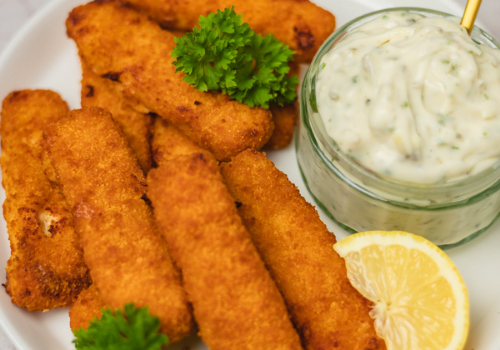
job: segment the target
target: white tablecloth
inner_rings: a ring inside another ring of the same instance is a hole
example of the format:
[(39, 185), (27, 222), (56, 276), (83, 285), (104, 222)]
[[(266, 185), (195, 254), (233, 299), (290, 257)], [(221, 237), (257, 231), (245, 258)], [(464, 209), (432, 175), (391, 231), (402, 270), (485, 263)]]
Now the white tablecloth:
[[(52, 0), (0, 0), (0, 55), (8, 43), (16, 33), (33, 15)], [(497, 17), (500, 13), (500, 1), (496, 0), (484, 0), (479, 13), (478, 17), (494, 37), (500, 40), (500, 22)], [(0, 330), (0, 350), (17, 350), (1, 328)], [(458, 3), (464, 5), (467, 0), (452, 0)], [(0, 267), (0, 273), (3, 273), (3, 267)], [(414, 2), (418, 7), (418, 0)], [(1, 100), (4, 96), (0, 96)]]

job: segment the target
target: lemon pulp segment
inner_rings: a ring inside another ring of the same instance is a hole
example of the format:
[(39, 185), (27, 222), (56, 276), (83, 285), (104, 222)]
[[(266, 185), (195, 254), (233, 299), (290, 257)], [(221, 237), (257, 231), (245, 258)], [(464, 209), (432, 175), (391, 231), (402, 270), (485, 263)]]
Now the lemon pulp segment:
[(469, 325), (469, 311), (467, 290), (461, 276), (453, 263), (441, 249), (419, 236), (399, 231), (386, 232), (382, 231), (371, 231), (352, 235), (334, 245), (335, 250), (345, 259), (348, 277), (352, 285), (365, 297), (374, 303), (370, 315), (375, 321), (375, 328), (379, 336), (385, 340), (389, 350), (453, 350), (462, 349), (465, 344)]

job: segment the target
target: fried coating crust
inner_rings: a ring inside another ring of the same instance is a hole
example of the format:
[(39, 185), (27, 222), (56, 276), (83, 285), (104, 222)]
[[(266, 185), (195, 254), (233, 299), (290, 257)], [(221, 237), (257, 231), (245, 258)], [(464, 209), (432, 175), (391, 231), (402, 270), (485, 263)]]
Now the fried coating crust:
[(132, 109), (124, 100), (122, 94), (116, 93), (109, 87), (110, 81), (100, 77), (93, 73), (82, 60), (82, 78), (81, 103), (82, 107), (89, 107), (93, 106), (102, 108), (108, 110), (121, 128), (130, 146), (136, 155), (140, 165), (146, 174), (152, 166), (152, 161), (150, 143), (151, 134), (150, 131), (153, 119), (151, 115), (140, 113)]
[(239, 212), (256, 246), (284, 297), (293, 320), (302, 338), (306, 348), (311, 350), (336, 349), (354, 350), (385, 349), (385, 343), (376, 336), (372, 320), (369, 316), (370, 309), (368, 303), (349, 283), (344, 262), (332, 248), (336, 241), (334, 236), (321, 221), (314, 207), (306, 202), (297, 189), (282, 172), (275, 168), (274, 164), (259, 152), (248, 150), (233, 158), (231, 162), (221, 164), (222, 175), (234, 199), (240, 203)]
[(210, 150), (218, 160), (228, 159), (246, 148), (261, 148), (268, 140), (274, 128), (270, 112), (261, 108), (252, 108), (232, 100), (226, 94), (201, 92), (182, 80), (182, 74), (176, 74), (171, 57), (171, 52), (174, 47), (174, 34), (164, 30), (145, 16), (115, 1), (100, 1), (87, 4), (73, 9), (66, 23), (68, 35), (75, 40), (81, 56), (94, 73), (114, 81), (115, 88), (125, 94), (130, 104), (137, 110), (153, 112), (172, 122), (176, 127), (200, 146)]
[(101, 294), (103, 304), (114, 309), (119, 308), (132, 301), (138, 307), (149, 306), (151, 313), (160, 318), (162, 331), (173, 341), (179, 340), (191, 332), (193, 323), (186, 296), (181, 286), (179, 273), (173, 266), (166, 243), (157, 230), (151, 210), (147, 203), (145, 178), (121, 130), (109, 113), (99, 108), (93, 107), (70, 112), (69, 116), (60, 120), (45, 135), (46, 144), (67, 201), (74, 213), (75, 227), (83, 247), (85, 261), (90, 270), (92, 280)]
[(90, 287), (82, 291), (75, 302), (71, 307), (69, 311), (70, 323), (70, 327), (73, 332), (81, 328), (87, 329), (90, 325), (89, 322), (95, 319), (100, 319), (102, 315), (102, 309), (104, 306), (101, 299), (100, 294), (96, 287), (92, 284)]
[(2, 150), (0, 161), (3, 175), (2, 182), (6, 195), (3, 209), (10, 241), (11, 253), (6, 269), (7, 274), (6, 291), (11, 297), (12, 302), (31, 311), (44, 310), (71, 305), (79, 293), (90, 284), (90, 279), (78, 238), (74, 230), (73, 219), (59, 187), (46, 176), (50, 171), (43, 159), (42, 133), (44, 128), (69, 112), (66, 104), (57, 93), (46, 90), (24, 90), (12, 92), (3, 101), (0, 127)]
[[(288, 147), (291, 143), (293, 138), (295, 127), (298, 117), (298, 102), (296, 99), (295, 104), (286, 104), (283, 106), (271, 105), (270, 110), (273, 118), (274, 126), (275, 126), (272, 135), (264, 147), (266, 149), (280, 149)], [(295, 75), (299, 77), (300, 69), (300, 65), (294, 62), (289, 63), (290, 70), (288, 75), (291, 76)]]
[[(164, 130), (159, 137), (165, 137), (164, 142), (156, 141), (159, 166), (148, 174), (148, 195), (152, 202), (158, 224), (171, 248), (173, 258), (182, 271), (184, 287), (193, 306), (193, 311), (198, 324), (201, 337), (211, 350), (256, 349), (301, 349), (300, 340), (290, 321), (283, 299), (266, 269), (238, 215), (234, 202), (223, 183), (215, 159), (206, 151), (191, 152), (193, 144), (182, 145), (182, 135), (171, 126), (160, 124), (156, 127)], [(172, 145), (173, 149), (167, 152), (163, 147)], [(155, 137), (160, 134), (155, 129)]]
[(295, 61), (306, 63), (311, 61), (314, 55), (324, 41), (335, 30), (335, 19), (334, 15), (311, 2), (306, 0), (206, 0), (202, 1), (196, 0), (126, 0), (131, 4), (159, 22), (163, 27), (190, 30), (198, 24), (199, 16), (234, 6), (235, 12), (243, 15), (243, 22), (247, 22), (254, 31), (263, 35), (271, 33), (296, 52)]
[(272, 135), (264, 147), (266, 149), (280, 149), (288, 147), (291, 143), (293, 138), (295, 127), (297, 119), (297, 111), (296, 107), (292, 104), (287, 104), (284, 106), (271, 106), (270, 109), (272, 114), (275, 127)]
[(179, 156), (203, 152), (203, 150), (180, 132), (167, 121), (157, 117), (154, 122), (153, 133), (151, 144), (152, 151), (154, 162), (158, 165), (170, 160), (174, 159)]

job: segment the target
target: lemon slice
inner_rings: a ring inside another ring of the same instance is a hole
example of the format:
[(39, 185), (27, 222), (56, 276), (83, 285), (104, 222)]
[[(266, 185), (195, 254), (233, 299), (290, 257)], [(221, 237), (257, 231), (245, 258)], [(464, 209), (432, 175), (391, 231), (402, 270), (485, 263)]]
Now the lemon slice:
[(375, 304), (369, 314), (375, 321), (375, 328), (378, 335), (385, 340), (388, 350), (460, 350), (465, 346), (469, 325), (469, 309), (467, 289), (455, 265), (442, 250), (422, 237), (399, 231), (386, 232), (382, 231), (372, 231), (352, 235), (335, 244), (334, 248), (346, 262), (348, 277), (352, 285), (366, 298)]

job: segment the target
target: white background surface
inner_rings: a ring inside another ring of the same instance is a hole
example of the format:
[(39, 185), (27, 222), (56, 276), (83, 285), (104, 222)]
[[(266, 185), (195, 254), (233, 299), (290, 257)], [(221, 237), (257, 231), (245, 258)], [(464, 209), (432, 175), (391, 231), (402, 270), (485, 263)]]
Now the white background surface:
[[(9, 42), (28, 20), (52, 0), (0, 0), (0, 55)], [(500, 22), (499, 18), (500, 12), (500, 0), (484, 0), (478, 17), (486, 29), (498, 40), (500, 40)], [(0, 329), (0, 350), (18, 350), (7, 337), (2, 329)], [(465, 4), (466, 0), (452, 0), (462, 6)], [(415, 6), (419, 6), (419, 1), (415, 0)], [(5, 273), (2, 266), (0, 269), (0, 273)], [(393, 1), (388, 1), (389, 5), (392, 5)], [(0, 288), (0, 293), (4, 292), (3, 288)], [(5, 97), (6, 96), (0, 96), (0, 101)], [(0, 86), (6, 82), (0, 81)], [(36, 59), (34, 56), (32, 59)]]

